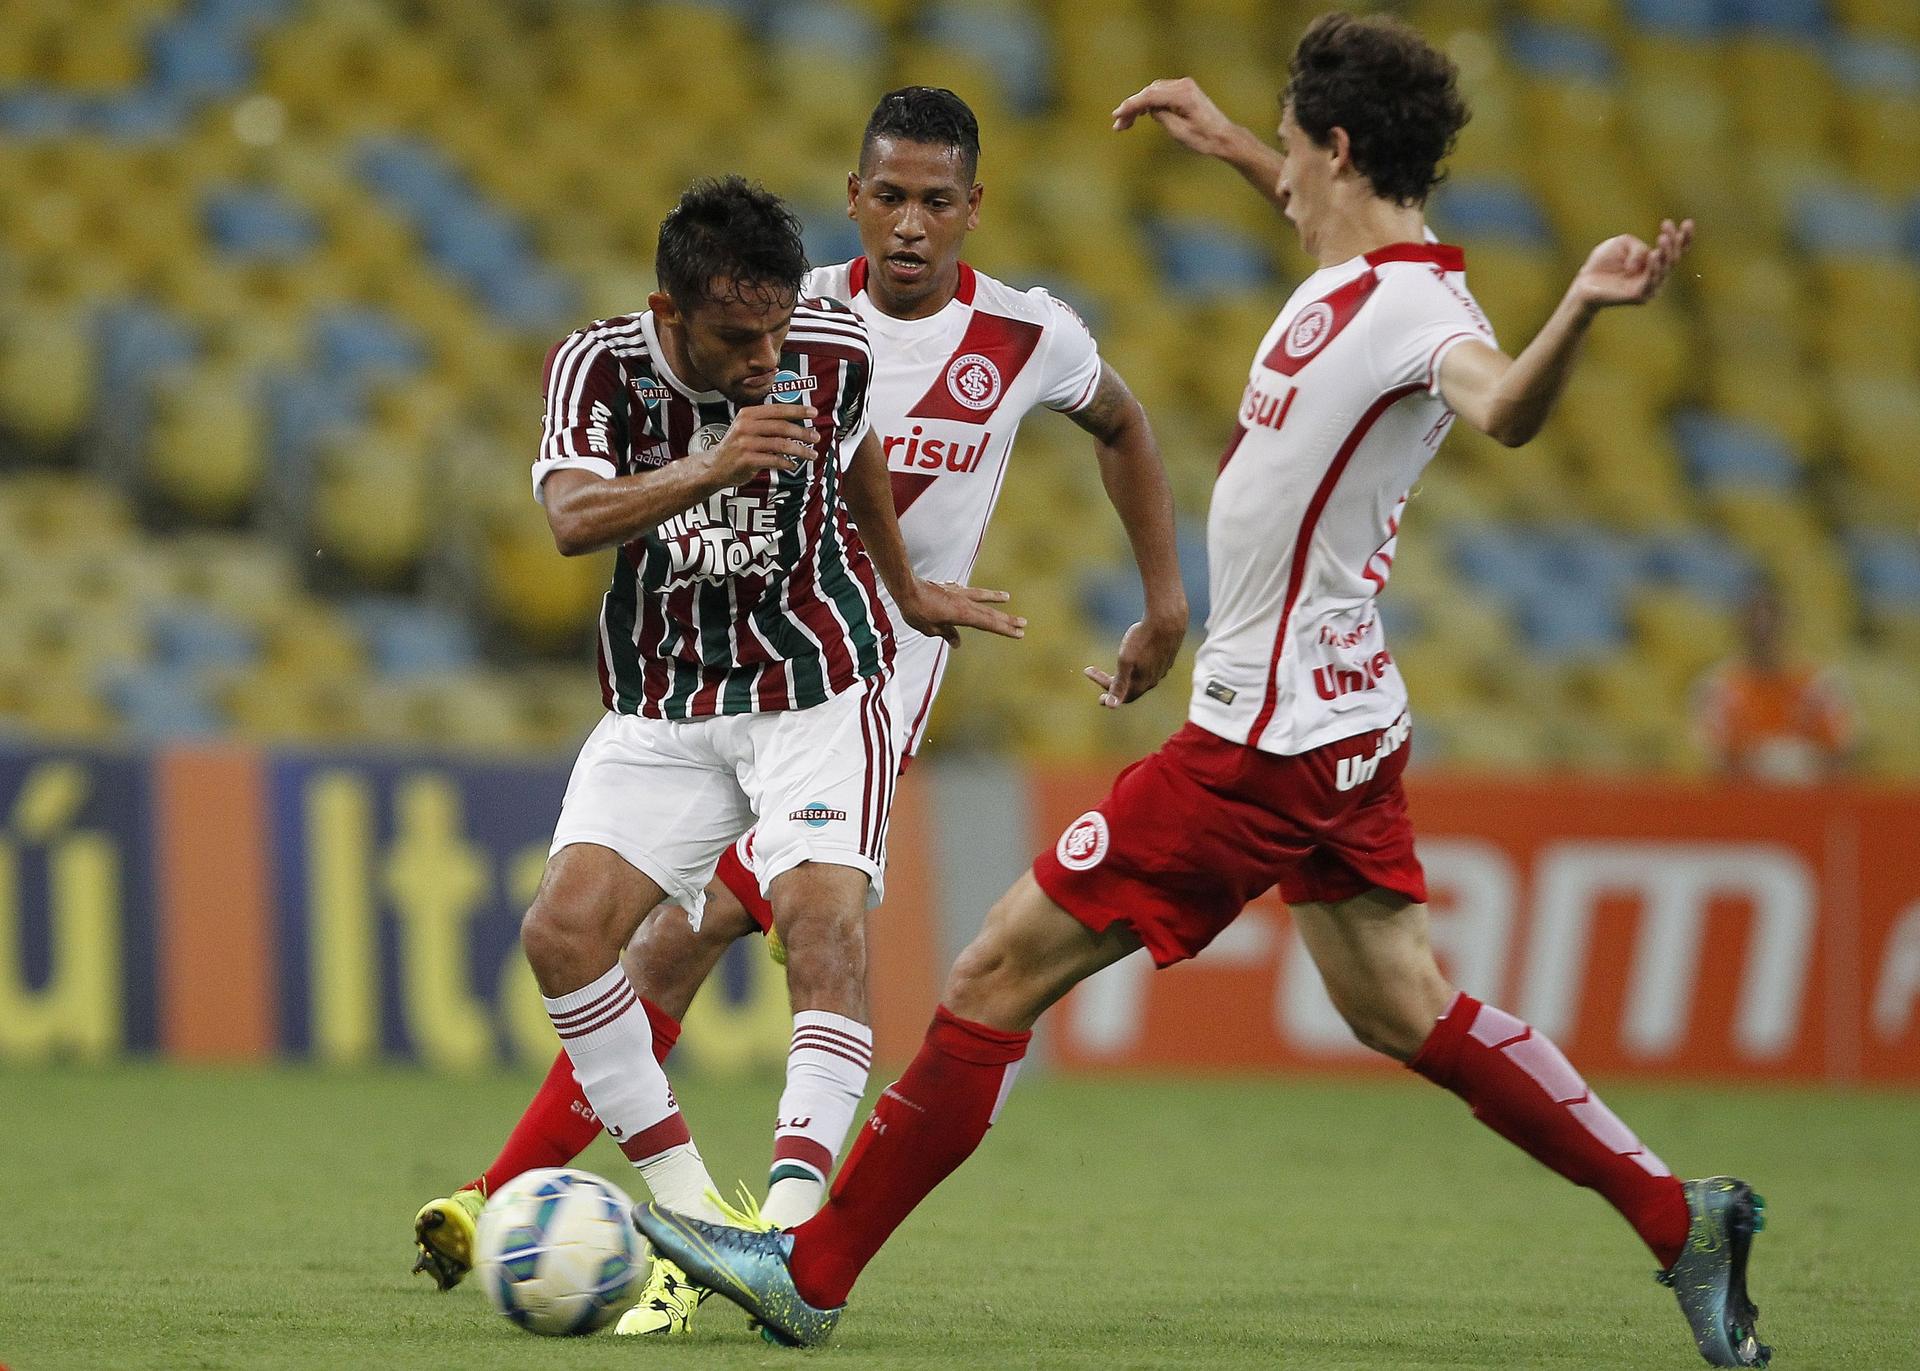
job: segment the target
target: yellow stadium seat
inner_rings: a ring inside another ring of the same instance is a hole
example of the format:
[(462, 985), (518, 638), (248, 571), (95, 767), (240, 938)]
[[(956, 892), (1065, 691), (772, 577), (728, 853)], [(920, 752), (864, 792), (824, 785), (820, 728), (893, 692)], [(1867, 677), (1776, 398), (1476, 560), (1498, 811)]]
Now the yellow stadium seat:
[(1847, 99), (1842, 116), (1848, 168), (1856, 178), (1892, 197), (1910, 194), (1920, 182), (1920, 98), (1854, 93)]
[(1831, 428), (1827, 389), (1817, 378), (1774, 351), (1722, 352), (1715, 356), (1708, 370), (1706, 400), (1712, 409), (1779, 434), (1803, 457), (1818, 450)]
[(418, 565), (428, 548), (431, 500), (422, 457), (416, 446), (365, 429), (339, 434), (325, 443), (320, 454), (311, 518), (311, 537), (318, 557), (363, 584), (385, 586), (401, 583)]
[(578, 640), (582, 627), (592, 621), (611, 577), (611, 555), (563, 558), (554, 547), (551, 534), (537, 510), (528, 509), (492, 520), (485, 532), (484, 556), (480, 570), (482, 599), (489, 615), (512, 633), (516, 640), (532, 648), (549, 650)]
[(1636, 592), (1629, 603), (1628, 622), (1638, 654), (1656, 674), (1667, 692), (1683, 691), (1714, 663), (1725, 658), (1737, 648), (1738, 636), (1734, 613), (1724, 606), (1675, 589), (1648, 586)]
[[(1748, 140), (1758, 149), (1828, 152), (1831, 148), (1839, 112), (1839, 93), (1830, 67), (1815, 45), (1790, 38), (1750, 34), (1733, 39), (1716, 66)], [(1792, 91), (1792, 117), (1782, 117), (1781, 92)]]
[(203, 521), (226, 522), (249, 508), (257, 496), (267, 467), (264, 418), (250, 375), (232, 367), (201, 367), (169, 375), (155, 385), (153, 420), (143, 474), (147, 483), (172, 507)]
[(1587, 360), (1630, 374), (1660, 404), (1670, 404), (1695, 390), (1703, 347), (1695, 333), (1689, 314), (1670, 296), (1638, 309), (1612, 311), (1598, 322), (1588, 341)]
[(1836, 257), (1822, 260), (1816, 269), (1824, 297), (1824, 307), (1816, 311), (1815, 333), (1830, 368), (1839, 376), (1850, 372), (1890, 376), (1910, 376), (1920, 369), (1920, 270), (1900, 259), (1888, 257)]
[(6, 424), (30, 439), (34, 445), (55, 445), (73, 440), (87, 421), (98, 386), (95, 352), (86, 319), (74, 310), (29, 308), (10, 312), (0, 323), (0, 413)]
[(1847, 27), (1870, 35), (1903, 39), (1910, 43), (1920, 44), (1920, 9), (1887, 0), (1830, 0), (1828, 7), (1835, 20)]
[(1920, 452), (1920, 386), (1910, 377), (1861, 377), (1843, 379), (1838, 383), (1835, 404), (1835, 436), (1843, 465), (1855, 483), (1849, 503), (1852, 516), (1869, 523), (1912, 526), (1911, 521), (1920, 517), (1920, 466), (1914, 455)]

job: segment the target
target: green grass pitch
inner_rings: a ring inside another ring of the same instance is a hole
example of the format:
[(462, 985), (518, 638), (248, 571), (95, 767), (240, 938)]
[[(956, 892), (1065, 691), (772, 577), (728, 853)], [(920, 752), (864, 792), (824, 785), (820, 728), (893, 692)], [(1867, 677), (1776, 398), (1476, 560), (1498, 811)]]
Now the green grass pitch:
[[(1011, 1367), (1684, 1367), (1701, 1365), (1647, 1255), (1601, 1200), (1546, 1173), (1476, 1124), (1454, 1099), (1411, 1079), (1337, 1085), (1248, 1079), (1023, 1081), (983, 1151), (915, 1216), (868, 1273), (834, 1343), (816, 1354), (781, 1352), (749, 1335), (732, 1307), (709, 1304), (695, 1336), (675, 1343), (533, 1339), (492, 1314), (471, 1285), (443, 1297), (408, 1272), (412, 1210), (480, 1168), (531, 1086), (517, 1075), (457, 1080), (412, 1073), (222, 1072), (140, 1066), (108, 1070), (0, 1070), (0, 1167), (6, 1206), (0, 1253), (0, 1362), (16, 1371), (104, 1368), (453, 1368)], [(1920, 1366), (1920, 1096), (1636, 1087), (1606, 1092), (1623, 1116), (1682, 1172), (1748, 1175), (1770, 1200), (1771, 1224), (1756, 1246), (1754, 1285), (1779, 1368)], [(681, 1095), (716, 1177), (762, 1173), (775, 1081), (687, 1080)], [(582, 1163), (629, 1185), (620, 1156), (603, 1140)]]

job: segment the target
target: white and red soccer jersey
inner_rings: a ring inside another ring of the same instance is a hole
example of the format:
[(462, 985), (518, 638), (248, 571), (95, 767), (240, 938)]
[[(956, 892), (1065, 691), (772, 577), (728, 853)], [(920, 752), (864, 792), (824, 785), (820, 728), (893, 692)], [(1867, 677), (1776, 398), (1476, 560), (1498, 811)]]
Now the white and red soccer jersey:
[(1422, 243), (1395, 245), (1316, 272), (1300, 285), (1264, 338), (1252, 366), (1235, 435), (1222, 461), (1208, 520), (1211, 616), (1195, 667), (1190, 719), (1222, 738), (1290, 756), (1394, 723), (1406, 710), (1406, 689), (1385, 642), (1375, 602), (1387, 581), (1407, 495), (1454, 420), (1438, 390), (1438, 368), (1451, 348), (1471, 339), (1492, 344), (1493, 332), (1465, 286), (1463, 254), (1456, 247)]
[[(868, 406), (869, 419), (885, 448), (902, 535), (916, 574), (929, 580), (965, 582), (971, 573), (1006, 473), (1008, 457), (1021, 422), (1036, 405), (1071, 413), (1090, 403), (1102, 368), (1095, 340), (1077, 314), (1040, 287), (1022, 292), (961, 263), (956, 296), (942, 310), (926, 318), (906, 321), (882, 313), (867, 294), (865, 258), (813, 271), (804, 293), (847, 303), (863, 320), (877, 359)], [(920, 635), (905, 625), (889, 599), (887, 607), (897, 634), (896, 680), (910, 729), (906, 753), (917, 751), (947, 658), (945, 641)]]

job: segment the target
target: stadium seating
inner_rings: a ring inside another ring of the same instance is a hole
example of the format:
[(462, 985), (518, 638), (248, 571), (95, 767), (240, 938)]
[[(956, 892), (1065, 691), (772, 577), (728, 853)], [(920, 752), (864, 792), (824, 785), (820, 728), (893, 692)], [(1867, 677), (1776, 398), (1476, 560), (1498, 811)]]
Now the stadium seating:
[[(81, 25), (56, 0), (8, 0), (0, 20), (0, 726), (67, 737), (241, 736), (311, 745), (408, 740), (476, 749), (564, 748), (595, 716), (590, 624), (607, 564), (558, 558), (525, 486), (539, 363), (551, 341), (581, 320), (643, 303), (656, 222), (691, 176), (741, 169), (793, 199), (819, 261), (857, 252), (841, 189), (873, 96), (906, 79), (953, 85), (982, 113), (987, 198), (973, 260), (1014, 280), (1044, 282), (1081, 308), (1154, 418), (1177, 494), (1188, 583), (1204, 607), (1204, 511), (1253, 343), (1308, 264), (1271, 208), (1222, 167), (1179, 154), (1156, 134), (1110, 135), (1106, 111), (1153, 76), (1193, 72), (1237, 118), (1267, 130), (1306, 1), (686, 0), (497, 7), (456, 0), (98, 0)], [(1605, 318), (1552, 426), (1521, 452), (1456, 432), (1410, 503), (1387, 618), (1424, 724), (1420, 759), (1462, 767), (1688, 769), (1702, 764), (1687, 715), (1694, 682), (1734, 647), (1738, 601), (1762, 569), (1785, 588), (1797, 648), (1838, 668), (1859, 701), (1866, 767), (1920, 775), (1920, 242), (1920, 8), (1900, 0), (1408, 0), (1402, 11), (1454, 54), (1476, 111), (1431, 212), (1436, 229), (1467, 247), (1472, 284), (1506, 344), (1522, 344), (1595, 241), (1685, 211), (1701, 220), (1699, 248), (1668, 301)], [(1064, 759), (1148, 746), (1185, 706), (1177, 684), (1117, 721), (1080, 706), (1078, 668), (1108, 655), (1140, 598), (1085, 440), (1064, 420), (1032, 419), (978, 576), (1014, 588), (1036, 634), (956, 658), (933, 743)]]

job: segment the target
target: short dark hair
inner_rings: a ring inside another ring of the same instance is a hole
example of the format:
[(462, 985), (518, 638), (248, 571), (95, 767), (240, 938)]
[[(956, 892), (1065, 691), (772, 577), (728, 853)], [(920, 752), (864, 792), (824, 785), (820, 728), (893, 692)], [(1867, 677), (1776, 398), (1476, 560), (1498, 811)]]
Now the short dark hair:
[(978, 121), (968, 104), (950, 89), (908, 85), (883, 95), (870, 116), (863, 135), (859, 162), (864, 172), (874, 141), (881, 137), (953, 148), (960, 153), (965, 177), (970, 182), (977, 169), (980, 150)]
[[(776, 294), (798, 295), (808, 270), (800, 222), (778, 196), (738, 176), (697, 180), (683, 195), (661, 225), (655, 259), (656, 283), (683, 311), (725, 299), (767, 299)], [(731, 295), (715, 296), (716, 283), (731, 282)]]
[(1385, 17), (1357, 18), (1344, 12), (1322, 15), (1310, 25), (1293, 54), (1285, 98), (1299, 127), (1318, 144), (1326, 147), (1336, 126), (1348, 131), (1352, 160), (1380, 196), (1405, 206), (1420, 205), (1445, 177), (1440, 165), (1449, 154), (1470, 113), (1458, 89), (1456, 65), (1404, 23)]

